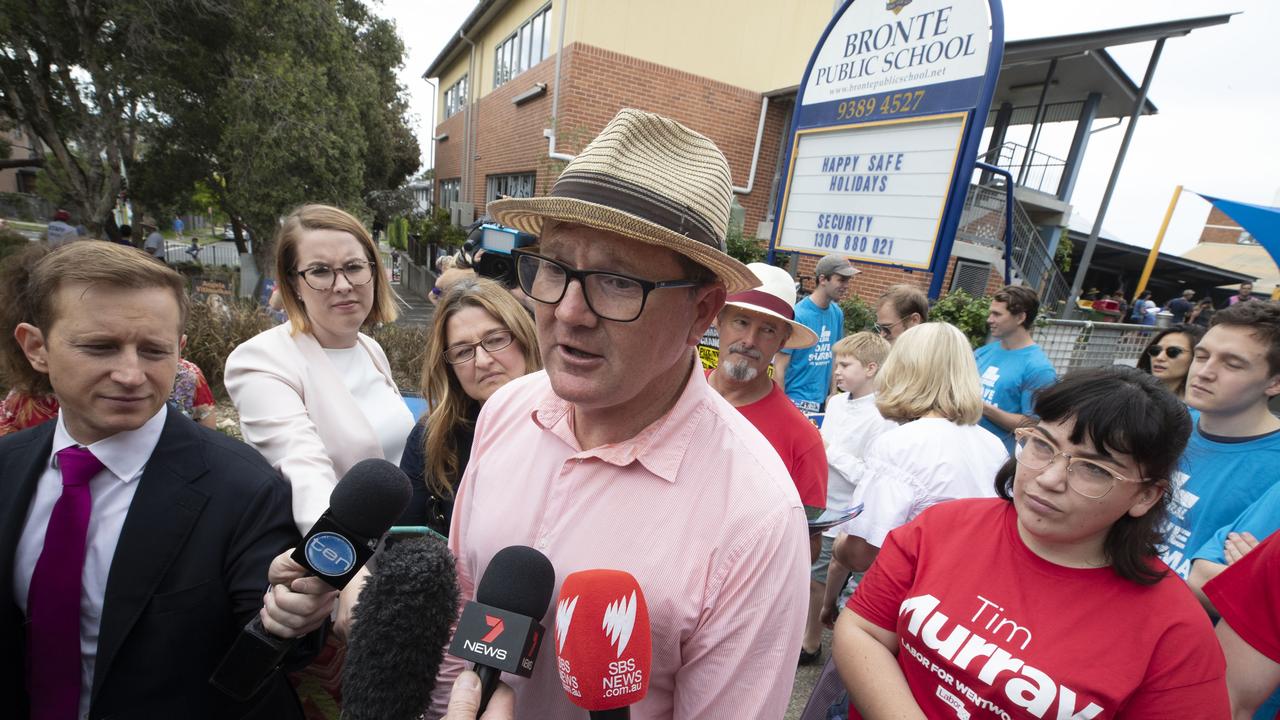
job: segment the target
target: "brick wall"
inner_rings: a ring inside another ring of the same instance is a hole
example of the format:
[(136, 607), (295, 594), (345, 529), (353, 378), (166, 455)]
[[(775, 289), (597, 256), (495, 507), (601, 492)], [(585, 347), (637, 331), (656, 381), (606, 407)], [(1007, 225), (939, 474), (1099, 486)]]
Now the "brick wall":
[[(1202, 231), (1199, 242), (1205, 242), (1231, 244), (1237, 244), (1241, 233), (1240, 226), (1232, 219), (1216, 207), (1213, 207), (1206, 221), (1206, 226)], [(1211, 225), (1229, 226), (1229, 228), (1209, 227)]]
[[(634, 107), (672, 118), (709, 137), (726, 155), (735, 187), (748, 184), (762, 95), (671, 68), (576, 42), (565, 48), (561, 71), (562, 85), (558, 109), (557, 152), (577, 154), (622, 107)], [(554, 55), (490, 93), (473, 106), (476, 133), (474, 175), (469, 186), (478, 205), (485, 200), (485, 177), (491, 174), (536, 172), (536, 194), (548, 194), (564, 163), (549, 159), (543, 129), (549, 127), (555, 64)], [(791, 102), (770, 104), (752, 193), (734, 196), (745, 209), (745, 233), (750, 236), (765, 217), (780, 138), (790, 123)], [(463, 112), (438, 125), (436, 133), (447, 132), (450, 139), (436, 145), (436, 178), (446, 179), (460, 176), (464, 138)], [(540, 82), (548, 84), (547, 94), (516, 107), (510, 100)]]
[[(853, 265), (860, 271), (852, 280), (852, 292), (867, 302), (872, 304), (891, 286), (897, 284), (915, 285), (927, 293), (933, 274), (925, 270), (906, 270), (894, 267), (853, 261)], [(814, 273), (817, 263), (821, 256), (813, 255), (801, 255), (798, 267), (798, 276), (807, 290), (812, 291), (814, 287)], [(992, 266), (988, 276), (986, 294), (990, 295), (1004, 286), (1001, 266)], [(958, 258), (953, 256), (949, 261), (941, 288), (943, 295), (948, 291)]]

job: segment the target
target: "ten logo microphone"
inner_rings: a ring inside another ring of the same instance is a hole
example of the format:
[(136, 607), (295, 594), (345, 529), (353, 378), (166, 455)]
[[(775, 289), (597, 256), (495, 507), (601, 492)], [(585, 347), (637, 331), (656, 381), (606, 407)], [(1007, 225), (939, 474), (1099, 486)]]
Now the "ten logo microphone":
[(556, 609), (556, 646), (558, 670), (563, 689), (574, 704), (590, 711), (593, 720), (619, 720), (629, 717), (628, 707), (644, 697), (648, 688), (651, 664), (651, 638), (648, 612), (643, 593), (633, 575), (619, 570), (598, 569), (577, 572), (568, 576), (562, 586)]

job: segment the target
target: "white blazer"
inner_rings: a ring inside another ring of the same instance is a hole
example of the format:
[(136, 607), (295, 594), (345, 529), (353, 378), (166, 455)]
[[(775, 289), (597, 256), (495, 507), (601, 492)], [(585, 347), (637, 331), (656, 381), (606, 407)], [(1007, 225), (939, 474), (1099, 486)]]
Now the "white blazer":
[[(260, 452), (273, 467), (280, 471), (292, 486), (292, 512), (300, 532), (304, 535), (329, 506), (329, 495), (339, 479), (359, 460), (384, 457), (377, 435), (314, 336), (304, 333), (290, 334), (291, 326), (287, 321), (244, 342), (231, 353), (225, 364), (224, 383), (239, 413), (243, 439)], [(360, 333), (357, 345), (364, 348), (392, 390), (397, 391), (385, 352), (373, 338)]]

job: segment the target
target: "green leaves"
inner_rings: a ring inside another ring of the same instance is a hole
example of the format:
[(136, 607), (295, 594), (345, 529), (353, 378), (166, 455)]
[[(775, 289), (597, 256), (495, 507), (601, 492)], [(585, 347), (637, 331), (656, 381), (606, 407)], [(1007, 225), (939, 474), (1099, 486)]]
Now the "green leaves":
[(943, 296), (931, 307), (929, 321), (944, 321), (956, 326), (967, 336), (972, 347), (976, 349), (985, 343), (989, 330), (987, 321), (990, 305), (990, 297), (975, 298), (960, 288)]

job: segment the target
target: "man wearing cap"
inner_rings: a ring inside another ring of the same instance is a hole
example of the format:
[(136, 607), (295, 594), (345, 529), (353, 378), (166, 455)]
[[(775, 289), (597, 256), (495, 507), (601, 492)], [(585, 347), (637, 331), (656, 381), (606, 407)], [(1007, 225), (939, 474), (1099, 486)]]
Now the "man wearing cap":
[[(571, 572), (593, 568), (622, 569), (637, 578), (650, 610), (652, 653), (647, 695), (631, 707), (632, 719), (782, 717), (788, 704), (806, 611), (807, 529), (801, 502), (782, 460), (756, 428), (707, 384), (694, 348), (731, 293), (747, 291), (760, 281), (723, 251), (732, 195), (728, 163), (710, 140), (668, 119), (626, 108), (567, 166), (548, 197), (493, 201), (487, 211), (501, 224), (540, 236), (538, 247), (514, 252), (521, 289), (533, 301), (544, 370), (510, 382), (486, 401), (477, 421), (472, 454), (455, 501), (450, 537), (462, 599), (470, 599), (496, 551), (516, 543), (536, 547), (552, 561), (559, 585)], [(503, 676), (515, 689), (517, 718), (582, 718), (562, 688), (555, 656), (558, 633), (548, 633), (531, 678)], [(450, 656), (441, 668), (429, 718), (444, 714), (449, 687), (463, 662)], [(604, 631), (580, 623), (560, 630), (567, 634)], [(540, 621), (549, 629), (556, 625), (554, 601)]]
[(55, 248), (78, 239), (78, 235), (74, 227), (69, 224), (70, 215), (66, 210), (60, 209), (55, 212), (54, 219), (47, 225), (46, 234), (49, 246)]
[(791, 277), (785, 270), (762, 263), (753, 263), (747, 266), (762, 282), (762, 287), (731, 295), (716, 320), (721, 350), (718, 367), (707, 375), (710, 385), (743, 414), (769, 441), (786, 465), (808, 514), (821, 513), (825, 506), (827, 469), (823, 440), (815, 425), (799, 411), (767, 373), (771, 358), (781, 349), (800, 349), (813, 346), (819, 338), (812, 330), (794, 320), (795, 289)]
[(819, 260), (815, 272), (816, 286), (814, 292), (796, 305), (794, 319), (812, 330), (818, 339), (812, 347), (801, 349), (783, 349), (774, 359), (776, 380), (794, 404), (804, 412), (817, 414), (831, 392), (832, 364), (832, 346), (843, 337), (843, 312), (838, 303), (846, 294), (850, 280), (857, 272), (845, 257), (830, 255)]

